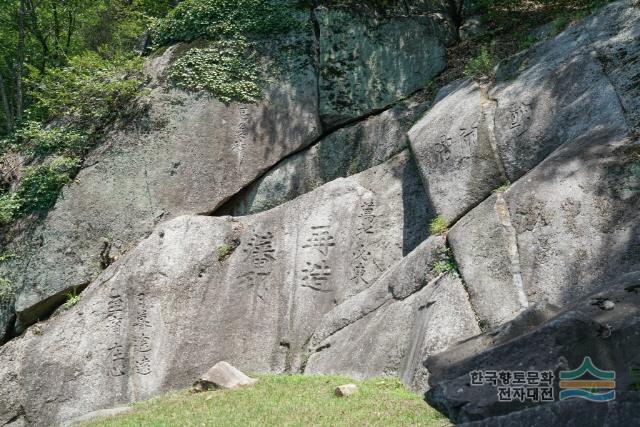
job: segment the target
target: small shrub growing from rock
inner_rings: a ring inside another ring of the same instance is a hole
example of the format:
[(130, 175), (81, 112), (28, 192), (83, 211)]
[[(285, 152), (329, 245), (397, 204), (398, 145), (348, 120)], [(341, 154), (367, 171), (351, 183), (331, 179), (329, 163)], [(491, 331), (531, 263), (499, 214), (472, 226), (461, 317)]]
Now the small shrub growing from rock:
[(74, 290), (66, 294), (68, 300), (64, 303), (63, 307), (66, 311), (67, 310), (71, 308), (77, 304), (80, 301), (81, 297), (77, 294), (78, 293)]
[(478, 55), (470, 60), (465, 67), (465, 75), (476, 79), (490, 77), (493, 73), (494, 68), (496, 64), (496, 60), (488, 47), (483, 47)]
[(511, 183), (507, 181), (500, 186), (493, 190), (493, 193), (497, 194), (506, 192), (511, 184)]
[(429, 230), (431, 235), (439, 235), (445, 233), (448, 229), (448, 225), (447, 221), (442, 215), (438, 216), (432, 220), (429, 226)]

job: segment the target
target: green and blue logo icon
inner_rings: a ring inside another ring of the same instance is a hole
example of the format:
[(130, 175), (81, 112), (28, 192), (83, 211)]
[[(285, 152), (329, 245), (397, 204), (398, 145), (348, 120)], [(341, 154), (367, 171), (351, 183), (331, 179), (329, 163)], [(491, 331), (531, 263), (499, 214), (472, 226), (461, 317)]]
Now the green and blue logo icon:
[(572, 398), (580, 398), (595, 402), (605, 402), (614, 400), (616, 395), (615, 391), (616, 381), (616, 375), (615, 371), (605, 371), (595, 367), (590, 357), (585, 357), (581, 365), (577, 369), (570, 371), (560, 371), (560, 400), (564, 400)]

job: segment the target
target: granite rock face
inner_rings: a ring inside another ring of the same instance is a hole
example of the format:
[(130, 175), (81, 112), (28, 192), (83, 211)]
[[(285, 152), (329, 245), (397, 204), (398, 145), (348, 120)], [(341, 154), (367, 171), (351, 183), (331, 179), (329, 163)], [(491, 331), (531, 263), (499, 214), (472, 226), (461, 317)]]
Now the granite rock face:
[(437, 213), (443, 216), (450, 222), (457, 220), (472, 207), (484, 200), (503, 180), (490, 139), (489, 130), (492, 106), (486, 95), (486, 90), (469, 80), (465, 80), (450, 85), (440, 90), (436, 104), (415, 125), (409, 133), (412, 150), (415, 154), (429, 198)]
[[(616, 129), (604, 128), (592, 132), (562, 147), (504, 193), (493, 195), (454, 226), (448, 236), (469, 290), (470, 297), (480, 318), (492, 327), (511, 319), (530, 304), (545, 300), (562, 307), (591, 292), (602, 283), (624, 272), (637, 271), (640, 267), (640, 247), (639, 220), (640, 192), (629, 188), (628, 183), (636, 179), (631, 167), (640, 152), (640, 142), (623, 137)], [(501, 304), (495, 303), (497, 294)]]
[(300, 64), (289, 69), (265, 89), (264, 99), (256, 104), (225, 104), (210, 97), (169, 90), (161, 82), (167, 66), (180, 49), (176, 45), (148, 64), (149, 72), (158, 86), (149, 95), (149, 124), (137, 123), (137, 128), (114, 133), (88, 158), (75, 183), (68, 185), (48, 217), (31, 232), (22, 235), (13, 242), (11, 249), (21, 255), (7, 265), (8, 276), (19, 290), (15, 305), (18, 316), (18, 330), (47, 315), (51, 306), (62, 298), (65, 291), (73, 286), (86, 285), (113, 259), (124, 253), (152, 231), (157, 223), (185, 213), (201, 213), (213, 210), (283, 157), (313, 142), (320, 134), (317, 104), (316, 77), (311, 58), (300, 58)]
[(462, 424), (461, 425), (467, 427), (514, 427), (540, 425), (575, 427), (611, 427), (632, 425), (637, 422), (637, 409), (640, 404), (640, 392), (625, 392), (618, 394), (615, 401), (604, 403), (595, 403), (579, 399), (574, 399), (536, 407), (512, 413), (504, 416), (494, 417), (480, 421)]
[[(603, 370), (616, 371), (616, 389), (619, 394), (634, 390), (636, 379), (630, 374), (631, 370), (640, 365), (640, 359), (636, 350), (640, 344), (638, 316), (640, 309), (640, 272), (626, 274), (609, 282), (603, 282), (600, 290), (586, 297), (538, 326), (531, 322), (531, 316), (522, 316), (512, 322), (514, 328), (522, 332), (518, 336), (508, 333), (509, 322), (497, 330), (450, 348), (426, 361), (425, 365), (429, 371), (438, 372), (430, 380), (432, 387), (427, 393), (426, 399), (445, 413), (455, 422), (464, 422), (485, 419), (506, 414), (539, 404), (531, 401), (499, 402), (496, 387), (490, 384), (470, 386), (470, 371), (504, 370), (519, 371), (553, 371), (555, 376), (554, 386), (554, 396), (558, 397), (560, 390), (558, 385), (559, 371), (576, 369), (587, 356), (592, 358), (594, 365)], [(554, 412), (553, 406), (544, 403), (535, 413)], [(603, 309), (602, 301), (612, 301), (616, 306), (611, 310)], [(493, 346), (487, 348), (488, 340), (493, 340)], [(523, 327), (529, 320), (528, 330)], [(511, 419), (519, 419), (514, 413)]]
[(304, 372), (312, 374), (325, 373), (342, 374), (359, 379), (376, 376), (397, 376), (408, 386), (416, 390), (423, 390), (429, 374), (421, 364), (425, 359), (459, 341), (472, 337), (480, 332), (463, 284), (454, 272), (439, 274), (433, 268), (445, 249), (442, 237), (431, 237), (364, 291), (344, 302), (325, 315), (310, 341), (312, 350)]
[(442, 25), (430, 16), (416, 16), (383, 18), (349, 12), (343, 9), (319, 7), (314, 13), (319, 39), (319, 111), (324, 124), (334, 124), (343, 122), (382, 108), (421, 89), (446, 66), (444, 41), (446, 37)]
[(341, 128), (331, 133), (312, 146), (281, 161), (260, 178), (234, 197), (217, 211), (215, 215), (245, 215), (267, 210), (293, 199), (333, 180), (358, 173), (384, 162), (401, 151), (407, 148), (407, 132), (415, 120), (430, 107), (431, 102), (425, 94), (418, 94), (410, 99), (355, 124)]
[(24, 336), (11, 341), (0, 349), (0, 375), (4, 379), (0, 395), (0, 422), (18, 416), (20, 408), (32, 424), (60, 423), (90, 411), (111, 407), (189, 385), (217, 361), (225, 360), (242, 370), (269, 372), (297, 372), (302, 368), (308, 342), (324, 314), (370, 286), (389, 268), (415, 248), (417, 239), (426, 239), (426, 220), (415, 215), (427, 204), (417, 173), (409, 155), (405, 151), (384, 164), (347, 179), (340, 179), (268, 212), (240, 218), (224, 217), (182, 216), (158, 226), (152, 234), (128, 254), (107, 268), (82, 294), (82, 300), (70, 310), (61, 312), (44, 324), (31, 327)]

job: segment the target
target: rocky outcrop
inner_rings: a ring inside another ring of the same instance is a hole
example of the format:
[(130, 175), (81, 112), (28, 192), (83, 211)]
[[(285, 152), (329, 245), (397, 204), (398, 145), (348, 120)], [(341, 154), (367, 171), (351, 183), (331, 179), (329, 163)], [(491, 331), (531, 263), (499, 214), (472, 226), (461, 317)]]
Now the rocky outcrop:
[[(210, 97), (169, 90), (161, 83), (167, 66), (184, 47), (175, 46), (148, 64), (157, 85), (146, 100), (151, 108), (146, 123), (136, 123), (134, 129), (127, 129), (110, 134), (100, 147), (90, 155), (75, 182), (65, 188), (56, 206), (32, 232), (18, 236), (11, 249), (21, 255), (6, 266), (10, 278), (20, 290), (15, 305), (18, 316), (18, 331), (46, 314), (55, 301), (39, 306), (40, 302), (57, 295), (73, 286), (86, 285), (112, 260), (128, 250), (149, 233), (158, 222), (186, 213), (201, 213), (213, 210), (283, 157), (311, 143), (321, 134), (317, 106), (316, 78), (311, 58), (303, 65), (294, 67), (278, 78), (265, 90), (264, 99), (256, 104), (225, 104)], [(264, 69), (269, 69), (267, 57)]]
[[(513, 318), (530, 304), (545, 300), (562, 307), (592, 291), (601, 283), (625, 272), (638, 270), (640, 263), (640, 236), (638, 232), (640, 197), (637, 184), (639, 143), (632, 127), (634, 118), (622, 102), (635, 87), (618, 82), (634, 80), (636, 73), (630, 40), (636, 37), (640, 23), (640, 11), (625, 2), (618, 2), (546, 42), (505, 62), (498, 71), (498, 84), (485, 88), (463, 81), (442, 89), (435, 105), (409, 132), (426, 190), (437, 214), (455, 223), (448, 237), (482, 325), (496, 326)], [(612, 70), (603, 65), (603, 58), (616, 52), (616, 46), (630, 58), (628, 65)], [(515, 182), (508, 188), (498, 185), (502, 182)]]
[(420, 93), (408, 100), (399, 103), (380, 113), (369, 117), (355, 124), (341, 128), (331, 133), (309, 148), (284, 159), (272, 168), (268, 172), (235, 196), (217, 211), (215, 215), (245, 215), (267, 210), (293, 199), (331, 181), (358, 173), (382, 163), (407, 148), (407, 132), (417, 118), (432, 105), (427, 93)]
[(469, 80), (465, 80), (450, 85), (440, 90), (436, 104), (409, 132), (412, 150), (416, 156), (429, 198), (437, 213), (450, 222), (455, 221), (470, 209), (486, 198), (505, 178), (501, 175), (494, 149), (491, 143), (490, 127), (493, 119), (491, 102), (487, 99), (486, 90)]
[[(614, 423), (635, 400), (629, 367), (640, 367), (638, 333), (640, 275), (640, 156), (637, 107), (639, 8), (623, 0), (499, 65), (495, 85), (458, 81), (440, 89), (432, 108), (410, 129), (408, 150), (404, 132), (430, 102), (410, 95), (438, 70), (443, 40), (427, 16), (351, 16), (342, 8), (315, 9), (315, 50), (303, 67), (306, 72), (274, 85), (273, 103), (244, 107), (157, 88), (155, 118), (170, 107), (169, 124), (132, 142), (129, 132), (101, 147), (43, 224), (32, 235), (40, 240), (17, 240), (29, 256), (11, 261), (19, 283), (26, 283), (15, 302), (22, 327), (35, 320), (34, 303), (91, 280), (93, 259), (106, 269), (83, 291), (81, 301), (0, 348), (0, 423), (23, 419), (35, 425), (55, 423), (190, 384), (214, 363), (224, 359), (246, 371), (333, 373), (355, 376), (394, 375), (415, 389), (427, 390), (427, 400), (457, 422), (476, 421), (511, 425), (537, 415), (552, 424), (583, 408), (573, 401), (541, 406), (528, 400), (500, 403), (493, 386), (470, 386), (470, 370), (563, 370), (577, 367), (587, 355), (602, 369), (617, 370), (621, 401), (593, 409), (594, 418)], [(440, 214), (451, 226), (442, 236), (428, 236), (429, 222)], [(181, 139), (199, 116), (204, 134)], [(109, 229), (121, 233), (100, 240)], [(235, 139), (235, 130), (251, 140)], [(185, 160), (164, 168), (175, 157)], [(157, 62), (177, 53), (173, 48)]]
[[(186, 93), (172, 88), (166, 80), (168, 67), (195, 44), (173, 46), (148, 62), (146, 69), (151, 81), (150, 92), (143, 100), (150, 108), (145, 118), (113, 131), (87, 159), (75, 182), (65, 188), (54, 209), (30, 229), (18, 232), (7, 249), (20, 255), (2, 266), (2, 275), (12, 281), (16, 290), (15, 304), (0, 309), (0, 341), (7, 327), (14, 336), (39, 319), (45, 319), (64, 299), (68, 290), (84, 288), (107, 266), (149, 234), (157, 224), (183, 214), (210, 214), (246, 187), (247, 199), (230, 213), (253, 213), (276, 206), (335, 178), (351, 175), (381, 163), (405, 148), (404, 130), (425, 105), (415, 101), (390, 108), (419, 90), (444, 67), (444, 44), (448, 37), (446, 16), (383, 17), (364, 11), (353, 16), (344, 8), (331, 8), (298, 15), (310, 21), (305, 30), (259, 43), (256, 58), (265, 74), (263, 98), (254, 104), (224, 103), (203, 94)], [(322, 143), (298, 156), (290, 156), (318, 142), (340, 123), (362, 120), (376, 113), (384, 113), (353, 127), (341, 130), (324, 138)], [(290, 174), (309, 167), (309, 179)], [(410, 13), (425, 13), (417, 2)], [(362, 150), (360, 158), (347, 158), (355, 150)], [(283, 189), (277, 181), (290, 179)], [(323, 129), (319, 117), (328, 118)], [(424, 43), (409, 43), (419, 37)], [(18, 322), (11, 324), (16, 312)]]
[[(230, 217), (181, 216), (157, 227), (141, 244), (102, 273), (84, 292), (78, 305), (57, 315), (37, 330), (31, 328), (25, 336), (7, 343), (0, 354), (0, 373), (7, 381), (0, 392), (0, 421), (16, 417), (21, 407), (32, 424), (58, 423), (88, 412), (143, 398), (178, 387), (186, 387), (217, 361), (226, 360), (243, 370), (274, 372), (300, 371), (308, 341), (325, 313), (372, 285), (385, 271), (414, 249), (414, 241), (427, 238), (425, 208), (427, 204), (419, 178), (408, 152), (404, 152), (382, 165), (347, 179), (339, 179), (271, 211), (238, 219)], [(25, 351), (15, 359), (18, 349)]]
[(543, 425), (575, 427), (609, 427), (633, 425), (637, 420), (637, 408), (640, 403), (640, 392), (625, 392), (618, 395), (615, 401), (604, 403), (595, 403), (579, 399), (568, 400), (547, 405), (540, 406), (503, 416), (491, 418), (486, 420), (462, 424), (461, 425), (467, 427), (516, 427), (534, 425)]
[(370, 16), (341, 9), (320, 7), (314, 13), (319, 40), (319, 109), (322, 120), (327, 124), (340, 123), (382, 108), (422, 88), (445, 68), (445, 33), (441, 25), (430, 16), (391, 17), (383, 18)]
[[(576, 369), (586, 356), (590, 356), (597, 367), (603, 370), (612, 370), (616, 372), (616, 390), (622, 394), (635, 389), (637, 381), (633, 374), (640, 361), (636, 350), (640, 344), (638, 332), (640, 307), (640, 272), (625, 275), (615, 280), (602, 283), (602, 290), (592, 294), (538, 326), (530, 320), (536, 317), (541, 320), (540, 315), (525, 314), (495, 331), (489, 332), (470, 341), (452, 347), (426, 361), (426, 367), (431, 372), (438, 372), (429, 380), (433, 387), (427, 394), (427, 400), (444, 412), (455, 422), (473, 421), (507, 414), (541, 403), (528, 400), (521, 402), (517, 400), (507, 403), (499, 401), (496, 387), (490, 384), (479, 386), (470, 385), (470, 372), (475, 371), (548, 371), (553, 371), (556, 379), (553, 384), (554, 396), (558, 397), (560, 389), (558, 385), (559, 371)], [(529, 413), (559, 419), (578, 415), (570, 404), (566, 409), (562, 409), (562, 402), (559, 407), (545, 405)], [(501, 420), (512, 423), (519, 419), (526, 419), (514, 414)], [(486, 425), (502, 425), (499, 418)], [(613, 308), (603, 306), (603, 301), (613, 302)], [(614, 417), (621, 415), (617, 410), (606, 416)], [(520, 332), (514, 337), (512, 328)], [(545, 312), (538, 308), (531, 311)]]
[(311, 343), (314, 348), (304, 372), (312, 374), (329, 373), (344, 374), (354, 378), (364, 378), (378, 376), (397, 376), (407, 385), (416, 390), (424, 389), (429, 373), (422, 365), (422, 361), (452, 344), (471, 337), (480, 332), (463, 284), (454, 271), (439, 276), (432, 270), (437, 258), (432, 253), (434, 242), (427, 241), (365, 291), (341, 304), (326, 315), (311, 339)]

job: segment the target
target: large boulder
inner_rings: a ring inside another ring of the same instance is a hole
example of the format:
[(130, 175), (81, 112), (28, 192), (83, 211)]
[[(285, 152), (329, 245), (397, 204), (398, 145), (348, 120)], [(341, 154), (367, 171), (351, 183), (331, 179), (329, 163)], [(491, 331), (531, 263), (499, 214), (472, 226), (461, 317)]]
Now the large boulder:
[(407, 148), (407, 132), (417, 117), (425, 112), (432, 105), (427, 93), (420, 93), (410, 99), (352, 125), (346, 126), (331, 133), (312, 146), (281, 161), (260, 178), (236, 195), (217, 211), (215, 215), (245, 215), (267, 210), (293, 199), (337, 178), (346, 177), (363, 171), (384, 162), (401, 151)]
[[(147, 118), (107, 136), (101, 145), (89, 155), (75, 182), (65, 187), (54, 209), (29, 232), (18, 234), (9, 249), (20, 256), (2, 265), (18, 292), (15, 308), (18, 314), (17, 332), (40, 318), (45, 318), (64, 298), (64, 293), (72, 287), (85, 286), (107, 265), (151, 232), (156, 224), (182, 214), (211, 212), (285, 156), (312, 143), (321, 133), (317, 105), (317, 78), (309, 51), (312, 35), (310, 29), (308, 34), (299, 35), (297, 57), (277, 66), (278, 76), (270, 76), (262, 100), (254, 104), (224, 103), (204, 94), (194, 94), (172, 89), (165, 82), (167, 67), (190, 46), (175, 45), (146, 65), (153, 89), (145, 100), (151, 106)], [(277, 60), (264, 55), (261, 60), (265, 70), (277, 67), (272, 63)], [(271, 41), (277, 51), (279, 44), (291, 44), (290, 37), (280, 41)]]
[(455, 272), (439, 273), (435, 266), (446, 251), (443, 237), (434, 236), (430, 238), (386, 273), (374, 284), (359, 294), (347, 300), (326, 314), (311, 338), (311, 353), (304, 372), (312, 374), (324, 373), (342, 374), (359, 379), (377, 376), (397, 376), (408, 386), (415, 390), (424, 389), (429, 374), (421, 364), (425, 359), (455, 343), (471, 337), (480, 332), (463, 283)]
[(540, 406), (516, 412), (506, 415), (460, 425), (466, 427), (515, 427), (541, 425), (573, 427), (604, 427), (627, 426), (637, 423), (637, 409), (640, 405), (640, 392), (624, 392), (617, 395), (616, 400), (604, 403), (577, 399), (568, 400)]
[(486, 90), (470, 80), (464, 80), (447, 85), (439, 91), (435, 105), (410, 129), (409, 136), (412, 150), (415, 154), (428, 196), (437, 213), (445, 217), (447, 221), (452, 222), (458, 219), (488, 196), (494, 188), (498, 187), (505, 179), (500, 171), (491, 139), (491, 130), (493, 118), (493, 105), (487, 97)]
[(560, 148), (524, 178), (512, 185), (505, 193), (493, 195), (456, 224), (448, 235), (462, 274), (468, 285), (471, 300), (481, 320), (492, 327), (511, 319), (530, 304), (545, 300), (561, 308), (594, 290), (602, 283), (624, 272), (640, 269), (640, 210), (640, 191), (629, 184), (638, 180), (636, 169), (640, 152), (640, 142), (624, 138), (617, 129), (605, 127), (593, 131)]
[(382, 108), (422, 88), (445, 68), (445, 30), (442, 24), (430, 16), (378, 17), (368, 14), (352, 12), (344, 8), (320, 7), (313, 12), (319, 39), (319, 109), (323, 122), (329, 125), (344, 122)]
[(260, 214), (238, 218), (226, 217), (182, 216), (162, 224), (138, 246), (104, 271), (83, 293), (79, 304), (28, 330), (25, 336), (11, 341), (0, 351), (0, 375), (4, 379), (0, 395), (0, 420), (9, 420), (22, 412), (33, 425), (55, 424), (88, 412), (144, 398), (190, 384), (217, 361), (225, 360), (242, 370), (254, 372), (299, 372), (303, 365), (308, 343), (324, 314), (374, 283), (380, 275), (414, 249), (416, 237), (427, 238), (426, 219), (418, 214), (427, 204), (414, 164), (406, 151), (384, 164), (348, 179), (339, 179), (282, 206)]
[(640, 49), (637, 44), (637, 29), (640, 24), (640, 11), (625, 0), (605, 7), (602, 11), (570, 28), (556, 37), (541, 43), (504, 61), (497, 69), (497, 83), (483, 88), (469, 81), (456, 82), (440, 90), (437, 104), (408, 132), (427, 191), (437, 213), (452, 223), (482, 201), (503, 182), (516, 181), (563, 145), (585, 136), (593, 130), (606, 127), (610, 133), (624, 134), (640, 124), (638, 109), (637, 66)]
[[(581, 365), (585, 357), (591, 357), (594, 365), (602, 370), (616, 372), (616, 392), (623, 393), (634, 390), (637, 386), (637, 378), (634, 373), (640, 366), (640, 337), (638, 333), (640, 308), (640, 272), (634, 272), (601, 284), (601, 290), (589, 295), (547, 320), (543, 319), (554, 311), (538, 307), (499, 328), (460, 344), (426, 360), (425, 365), (430, 372), (436, 372), (429, 379), (431, 388), (426, 395), (427, 401), (448, 415), (453, 422), (462, 422), (480, 420), (508, 414), (531, 406), (544, 405), (533, 413), (555, 412), (555, 405), (545, 409), (546, 404), (528, 399), (505, 402), (499, 400), (497, 387), (489, 383), (484, 385), (470, 385), (470, 375), (472, 371), (553, 371), (555, 379), (553, 385), (555, 398), (559, 396), (559, 372), (572, 370)], [(514, 414), (510, 419), (515, 420), (520, 418)], [(536, 321), (543, 320), (542, 325), (536, 325)]]

